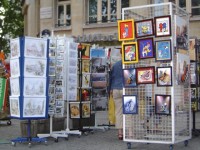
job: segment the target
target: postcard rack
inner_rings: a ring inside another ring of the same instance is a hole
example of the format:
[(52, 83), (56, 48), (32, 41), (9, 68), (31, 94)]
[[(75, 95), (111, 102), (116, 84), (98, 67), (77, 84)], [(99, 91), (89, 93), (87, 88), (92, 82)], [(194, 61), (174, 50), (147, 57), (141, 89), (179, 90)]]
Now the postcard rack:
[(48, 71), (48, 40), (46, 39), (30, 37), (20, 37), (15, 39), (11, 39), (10, 46), (11, 51), (10, 68), (11, 72), (10, 83), (11, 87), (10, 104), (10, 114), (12, 118), (19, 119), (28, 120), (27, 131), (28, 134), (27, 137), (20, 137), (12, 140), (12, 144), (14, 145), (18, 142), (29, 142), (29, 146), (31, 146), (31, 142), (45, 142), (46, 144), (46, 139), (37, 137), (33, 138), (31, 134), (31, 120), (38, 119), (43, 119), (47, 118), (48, 94), (47, 95), (48, 89), (48, 75), (47, 77)]
[[(123, 88), (123, 94), (125, 97), (123, 99), (124, 104), (123, 127), (124, 139), (127, 143), (128, 149), (131, 148), (131, 142), (152, 143), (169, 144), (170, 150), (173, 150), (173, 144), (183, 141), (186, 147), (190, 138), (191, 140), (191, 112), (190, 89), (189, 66), (190, 62), (188, 52), (188, 33), (189, 16), (184, 10), (171, 3), (163, 3), (161, 4), (156, 4), (132, 7), (122, 9), (122, 19), (124, 22), (133, 20), (135, 28), (133, 27), (135, 34), (135, 39), (133, 34), (133, 37), (127, 41), (124, 39), (122, 43), (122, 49), (123, 69), (130, 69), (134, 70), (132, 80), (136, 83), (131, 86)], [(141, 45), (141, 40), (147, 41), (151, 49), (150, 53), (155, 52), (152, 56), (147, 57), (144, 53), (144, 47), (139, 46), (146, 43), (144, 41)], [(126, 104), (127, 99), (132, 99), (136, 108), (133, 112), (126, 112)], [(130, 56), (128, 48), (130, 46), (134, 46), (136, 56), (134, 61), (128, 61), (132, 58), (125, 58)], [(123, 35), (126, 31), (124, 28), (124, 32), (119, 34)]]

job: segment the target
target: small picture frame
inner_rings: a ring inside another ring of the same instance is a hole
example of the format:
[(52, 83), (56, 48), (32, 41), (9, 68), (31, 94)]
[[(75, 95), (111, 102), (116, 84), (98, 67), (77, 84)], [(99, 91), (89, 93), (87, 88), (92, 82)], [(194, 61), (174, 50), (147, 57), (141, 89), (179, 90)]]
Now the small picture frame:
[(137, 86), (136, 81), (136, 69), (134, 68), (126, 68), (128, 69), (123, 69), (123, 86), (126, 87), (133, 87)]
[(155, 114), (162, 115), (170, 115), (171, 113), (171, 95), (165, 95), (155, 94)]
[(197, 98), (197, 89), (195, 88), (191, 88), (191, 98), (192, 100)]
[(86, 101), (88, 102), (82, 102), (81, 105), (81, 117), (84, 118), (90, 118), (91, 114), (91, 105), (90, 101)]
[(118, 21), (118, 39), (119, 41), (130, 40), (134, 40), (135, 36), (134, 38), (134, 20), (132, 19), (128, 19), (130, 20), (122, 20)]
[(70, 114), (70, 118), (80, 118), (80, 102), (70, 102), (69, 105)]
[(155, 82), (155, 68), (154, 66), (150, 66), (148, 67), (144, 67), (136, 68), (136, 83), (139, 84), (154, 84)]
[(154, 35), (153, 19), (146, 19), (148, 20), (135, 21), (135, 34), (136, 38), (145, 37)]
[(156, 54), (155, 60), (158, 61), (171, 61), (172, 59), (172, 55), (171, 44), (171, 40), (161, 40), (159, 41), (155, 41), (155, 52), (156, 50), (155, 54)]
[(138, 114), (138, 104), (137, 95), (123, 95), (122, 99), (123, 103), (123, 114)]
[(131, 42), (127, 43), (122, 43), (122, 63), (125, 64), (137, 63), (138, 61), (138, 49), (137, 42)]
[(165, 16), (154, 17), (155, 25), (155, 36), (158, 37), (171, 36), (171, 16), (169, 15)]
[(156, 70), (157, 74), (157, 86), (172, 86), (172, 67), (170, 66), (166, 66), (168, 67), (157, 67), (157, 72)]
[(154, 42), (153, 38), (147, 38), (145, 39), (141, 39), (137, 40), (138, 44), (139, 58), (139, 59), (154, 58)]

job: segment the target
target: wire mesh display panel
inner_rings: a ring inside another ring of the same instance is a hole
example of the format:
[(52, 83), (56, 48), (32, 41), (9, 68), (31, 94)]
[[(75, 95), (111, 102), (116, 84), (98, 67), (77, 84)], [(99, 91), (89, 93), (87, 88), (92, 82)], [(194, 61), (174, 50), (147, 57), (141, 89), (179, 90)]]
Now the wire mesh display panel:
[[(132, 68), (151, 67), (151, 66), (155, 67), (155, 83), (145, 84), (139, 84), (135, 87), (128, 88), (126, 87), (123, 88), (123, 95), (137, 95), (137, 105), (138, 111), (134, 114), (123, 114), (124, 130), (124, 134), (125, 136), (124, 141), (133, 142), (158, 143), (171, 144), (187, 140), (191, 138), (191, 113), (190, 90), (190, 83), (189, 72), (188, 70), (184, 77), (184, 82), (180, 83), (178, 78), (180, 71), (179, 64), (180, 59), (184, 56), (188, 56), (188, 51), (181, 47), (178, 47), (176, 41), (177, 37), (176, 36), (177, 29), (176, 22), (177, 24), (176, 15), (186, 21), (186, 29), (188, 32), (189, 26), (188, 27), (189, 21), (188, 14), (182, 9), (178, 7), (172, 3), (165, 3), (161, 4), (157, 4), (125, 8), (122, 9), (122, 16), (123, 20), (130, 19), (134, 19), (134, 21), (139, 21), (143, 20), (152, 19), (159, 16), (164, 16), (171, 15), (171, 35), (162, 37), (157, 37), (153, 35), (154, 41), (167, 40), (171, 40), (172, 59), (167, 61), (156, 61), (155, 58), (139, 59), (138, 63), (130, 64), (124, 64), (122, 68)], [(158, 74), (157, 69), (159, 67), (169, 67), (169, 65), (172, 69), (172, 86), (158, 86), (157, 79)], [(159, 96), (165, 99), (169, 96), (170, 101), (160, 104)], [(165, 108), (165, 105), (168, 105), (168, 112), (163, 113), (158, 111)], [(188, 47), (188, 35), (185, 39), (185, 47), (189, 48)], [(188, 69), (189, 64), (188, 63), (186, 69)], [(138, 39), (134, 40), (137, 41)]]

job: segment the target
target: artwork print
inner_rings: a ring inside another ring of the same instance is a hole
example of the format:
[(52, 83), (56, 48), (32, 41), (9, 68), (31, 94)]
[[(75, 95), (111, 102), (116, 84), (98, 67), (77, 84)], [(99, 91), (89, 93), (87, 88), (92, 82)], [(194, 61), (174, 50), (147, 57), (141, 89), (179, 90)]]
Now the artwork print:
[(139, 39), (138, 42), (139, 59), (152, 58), (154, 57), (154, 45), (153, 38), (149, 38), (145, 39)]
[(137, 114), (138, 112), (137, 95), (123, 95), (122, 99), (123, 101), (123, 114)]
[(187, 22), (184, 18), (177, 15), (174, 16), (175, 23), (176, 27), (175, 25), (175, 36), (174, 40), (175, 38), (174, 42), (175, 41), (174, 45), (179, 49), (186, 50), (188, 50), (188, 29)]
[(90, 44), (81, 44), (80, 55), (81, 53), (81, 58), (84, 59), (89, 59), (90, 57)]
[(122, 60), (123, 64), (137, 63), (138, 61), (138, 51), (137, 42), (132, 42), (128, 43), (122, 43)]
[(69, 106), (70, 110), (70, 118), (80, 118), (80, 103), (78, 102), (70, 102)]
[(81, 63), (82, 63), (82, 72), (87, 73), (91, 72), (90, 71), (90, 60), (86, 59), (83, 59)]
[(157, 67), (157, 86), (172, 86), (172, 67), (170, 66), (168, 67)]
[(133, 40), (135, 38), (134, 35), (134, 21), (135, 20), (132, 19), (128, 20), (118, 21), (118, 34), (119, 32), (118, 36), (118, 40), (120, 41), (129, 40)]
[(46, 58), (47, 56), (47, 40), (43, 39), (33, 38), (25, 37), (25, 43), (24, 56), (27, 57), (42, 58)]
[(106, 55), (105, 50), (106, 49), (91, 49), (90, 52), (90, 57), (93, 58), (103, 58), (101, 57), (105, 58)]
[(20, 94), (20, 89), (19, 78), (10, 78), (10, 83), (11, 95), (14, 96), (19, 96)]
[(15, 38), (17, 39), (11, 39), (10, 42), (10, 46), (11, 58), (19, 58), (20, 56), (20, 43), (19, 38)]
[(92, 87), (99, 88), (105, 88), (107, 86), (106, 73), (94, 73), (92, 74), (91, 75)]
[(136, 80), (137, 84), (154, 84), (155, 82), (155, 67), (151, 66), (149, 67), (145, 67), (137, 68), (136, 71)]
[(135, 23), (135, 32), (136, 38), (143, 37), (150, 36), (154, 34), (153, 23), (153, 19), (147, 19), (149, 20), (145, 20), (137, 21)]
[(162, 16), (160, 17), (156, 17), (154, 18), (155, 24), (155, 31), (156, 29), (155, 33), (155, 36), (158, 37), (167, 36), (171, 36), (171, 17), (169, 16)]
[(170, 115), (171, 113), (171, 95), (162, 95), (156, 94), (155, 97), (155, 113), (161, 115)]
[(10, 96), (9, 100), (10, 98), (10, 115), (13, 117), (20, 117), (20, 109), (19, 98), (17, 97), (12, 97)]
[(134, 68), (130, 68), (128, 69), (123, 69), (123, 83), (124, 87), (135, 87), (137, 85), (136, 82), (136, 69)]
[(38, 97), (39, 95), (39, 97), (47, 95), (46, 94), (46, 78), (24, 78), (24, 90), (23, 92), (24, 96)]
[(20, 75), (20, 68), (19, 59), (11, 59), (10, 62), (10, 67), (11, 77), (19, 77)]
[(106, 65), (107, 61), (106, 63), (106, 58), (92, 58), (91, 61), (92, 66), (91, 67), (91, 73), (105, 73), (106, 71)]
[(162, 41), (157, 41), (155, 42), (156, 56), (156, 61), (168, 61), (172, 59), (172, 55), (171, 44), (171, 40), (160, 40)]
[(35, 118), (40, 117), (45, 117), (46, 113), (46, 97), (24, 97), (23, 110), (23, 116), (24, 118), (35, 117)]
[(46, 75), (46, 64), (48, 62), (44, 59), (37, 59), (29, 58), (25, 58), (24, 65), (24, 76), (27, 77), (45, 77)]
[(90, 102), (82, 102), (81, 105), (82, 108), (80, 109), (82, 110), (81, 115), (82, 118), (90, 118), (91, 107), (89, 106), (91, 106)]

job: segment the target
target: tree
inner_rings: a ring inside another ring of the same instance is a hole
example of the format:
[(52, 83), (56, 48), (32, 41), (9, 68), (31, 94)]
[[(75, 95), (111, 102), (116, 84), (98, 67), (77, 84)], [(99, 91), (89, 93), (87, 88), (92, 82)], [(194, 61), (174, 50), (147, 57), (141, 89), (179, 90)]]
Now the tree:
[(11, 38), (15, 38), (21, 36), (23, 36), (23, 17), (22, 12), (21, 1), (17, 0), (1, 0), (0, 3), (0, 48), (2, 51), (3, 49), (5, 54), (10, 53), (9, 39)]

